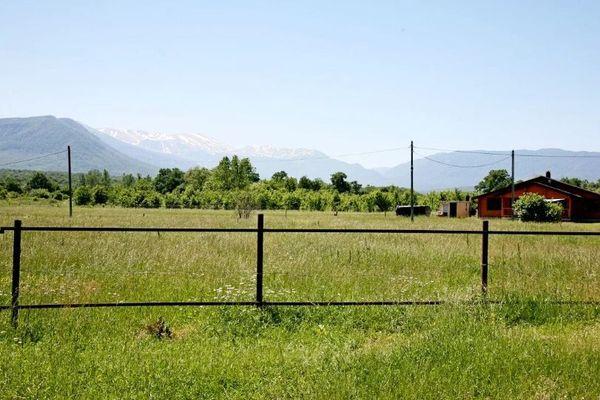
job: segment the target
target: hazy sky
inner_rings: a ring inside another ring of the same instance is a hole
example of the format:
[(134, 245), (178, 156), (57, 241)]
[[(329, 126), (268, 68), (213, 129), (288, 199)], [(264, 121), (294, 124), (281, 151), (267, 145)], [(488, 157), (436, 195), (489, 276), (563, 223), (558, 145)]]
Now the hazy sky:
[[(393, 1), (271, 1), (66, 2), (68, 1), (0, 1), (0, 117), (43, 115), (70, 117), (92, 126), (142, 129), (151, 131), (204, 133), (230, 145), (258, 144), (319, 149), (332, 155), (406, 146), (412, 138), (419, 145), (467, 149), (499, 149), (557, 147), (578, 150), (600, 150), (600, 1)], [(407, 159), (407, 151), (344, 159), (369, 166), (392, 165)]]

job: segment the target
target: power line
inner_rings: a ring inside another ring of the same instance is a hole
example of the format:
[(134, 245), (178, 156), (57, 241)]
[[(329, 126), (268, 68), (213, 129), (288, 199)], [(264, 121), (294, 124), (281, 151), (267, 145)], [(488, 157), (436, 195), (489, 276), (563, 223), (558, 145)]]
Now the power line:
[[(498, 152), (487, 151), (471, 150), (449, 149), (445, 148), (421, 147), (415, 146), (415, 148), (425, 150), (454, 152), (458, 153), (477, 154), (490, 155), (501, 156), (503, 155), (508, 156), (512, 155), (510, 153)], [(537, 154), (523, 154), (515, 152), (515, 157), (528, 157), (551, 158), (600, 158), (600, 156), (596, 155), (559, 155)]]
[(515, 153), (515, 156), (520, 157), (530, 157), (551, 158), (600, 158), (600, 156), (596, 155), (554, 155), (532, 154), (521, 154)]
[(266, 159), (258, 160), (255, 159), (251, 162), (255, 163), (260, 162), (283, 162), (306, 161), (321, 160), (325, 159), (338, 158), (367, 155), (371, 154), (375, 154), (387, 152), (391, 152), (395, 151), (406, 150), (410, 148), (410, 146), (403, 146), (405, 147), (400, 147), (383, 149), (371, 151), (355, 153), (350, 153), (334, 155), (329, 156), (327, 155), (320, 157), (299, 158), (287, 159), (272, 159), (264, 160)]
[(66, 150), (62, 150), (62, 151), (47, 154), (28, 159), (24, 159), (0, 164), (0, 167), (26, 162), (33, 161), (47, 157), (67, 152)]
[(498, 152), (485, 151), (471, 150), (465, 150), (449, 149), (439, 148), (423, 147), (415, 146), (415, 148), (425, 150), (440, 151), (444, 151), (460, 153), (477, 154), (489, 155), (502, 156), (510, 156), (510, 153)]
[(502, 159), (487, 163), (475, 165), (461, 165), (449, 163), (437, 160), (434, 159), (420, 154), (423, 158), (433, 162), (436, 163), (447, 166), (458, 168), (480, 168), (489, 166), (497, 164), (509, 159), (511, 157), (509, 156)]

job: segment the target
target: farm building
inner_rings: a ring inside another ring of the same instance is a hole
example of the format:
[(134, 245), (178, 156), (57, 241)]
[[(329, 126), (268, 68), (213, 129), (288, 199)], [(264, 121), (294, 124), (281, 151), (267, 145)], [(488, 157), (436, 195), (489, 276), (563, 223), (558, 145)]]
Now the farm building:
[(443, 201), (441, 204), (437, 214), (439, 216), (454, 218), (456, 217), (460, 218), (469, 217), (470, 215), (470, 201)]
[[(600, 220), (600, 194), (577, 187), (551, 178), (551, 174), (547, 171), (546, 176), (541, 176), (521, 182), (515, 184), (515, 200), (525, 193), (536, 193), (543, 196), (549, 201), (561, 203), (564, 209), (563, 220), (583, 221)], [(478, 202), (478, 214), (480, 218), (512, 217), (511, 186), (477, 196)]]

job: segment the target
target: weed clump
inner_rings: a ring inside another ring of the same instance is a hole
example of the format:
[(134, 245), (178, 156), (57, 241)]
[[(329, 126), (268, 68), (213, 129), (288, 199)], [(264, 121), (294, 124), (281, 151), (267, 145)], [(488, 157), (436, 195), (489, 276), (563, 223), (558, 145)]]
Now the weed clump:
[(146, 326), (147, 333), (151, 335), (160, 340), (165, 339), (170, 339), (174, 336), (171, 327), (164, 321), (163, 317), (159, 317), (159, 319), (155, 322)]

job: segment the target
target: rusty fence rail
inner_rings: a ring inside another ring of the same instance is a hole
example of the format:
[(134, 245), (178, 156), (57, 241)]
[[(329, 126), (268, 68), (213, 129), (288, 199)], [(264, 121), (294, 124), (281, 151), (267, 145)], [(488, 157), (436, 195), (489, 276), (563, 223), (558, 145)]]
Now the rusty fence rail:
[[(600, 231), (559, 231), (489, 230), (489, 221), (483, 220), (481, 230), (412, 229), (382, 229), (288, 228), (264, 228), (264, 214), (258, 214), (257, 228), (173, 228), (151, 227), (84, 227), (62, 226), (23, 226), (21, 220), (15, 220), (13, 226), (0, 227), (0, 233), (13, 232), (12, 278), (11, 283), (11, 305), (0, 305), (0, 310), (11, 310), (11, 322), (16, 327), (20, 309), (92, 308), (113, 307), (163, 306), (336, 306), (395, 305), (399, 306), (410, 305), (438, 305), (446, 303), (442, 300), (357, 301), (265, 301), (263, 295), (264, 233), (319, 233), (342, 234), (420, 234), (481, 235), (481, 290), (486, 302), (495, 303), (499, 302), (485, 298), (488, 289), (489, 249), (489, 235), (579, 236), (600, 236)], [(145, 302), (81, 303), (19, 304), (21, 260), (22, 232), (133, 232), (210, 233), (256, 233), (256, 292), (255, 301), (167, 301)], [(600, 301), (567, 301), (553, 301), (557, 304), (585, 304), (600, 305)]]

